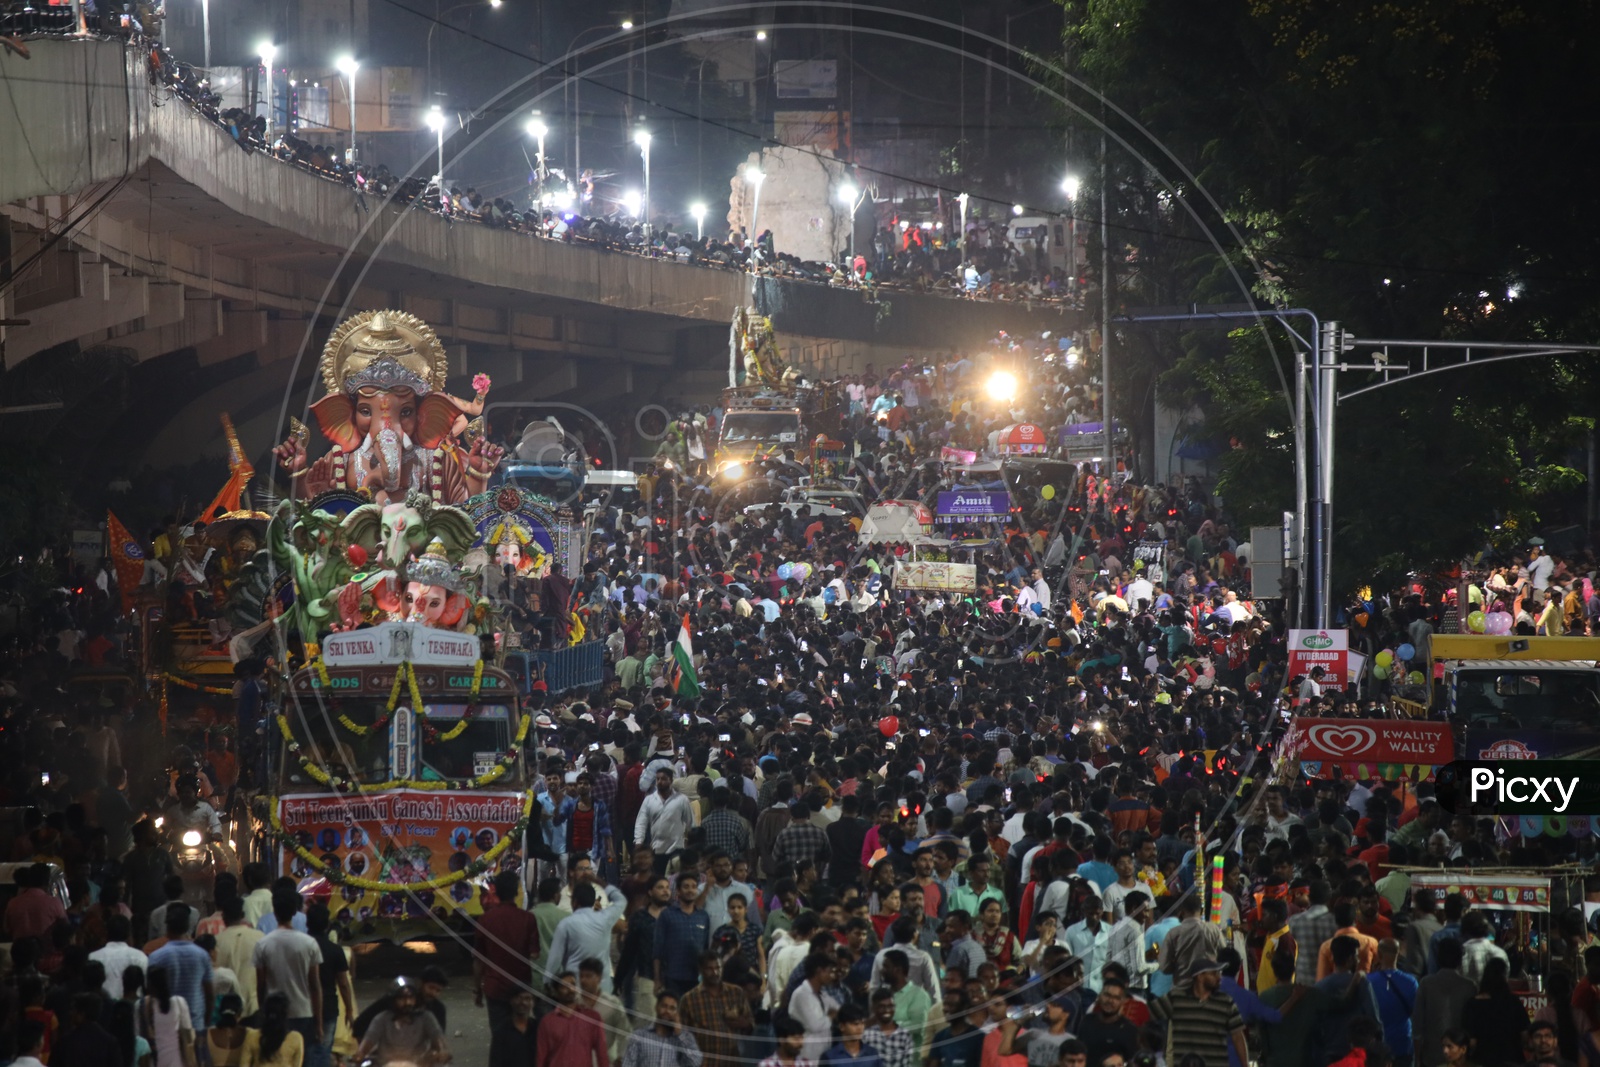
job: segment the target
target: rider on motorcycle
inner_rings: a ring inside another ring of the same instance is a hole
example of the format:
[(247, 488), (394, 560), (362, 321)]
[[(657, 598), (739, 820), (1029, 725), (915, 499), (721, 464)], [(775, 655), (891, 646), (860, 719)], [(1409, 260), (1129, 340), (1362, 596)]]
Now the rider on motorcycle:
[(222, 829), (217, 811), (207, 802), (200, 799), (200, 782), (194, 774), (180, 776), (176, 784), (177, 804), (168, 809), (166, 828), (169, 832), (180, 838), (183, 833), (190, 830), (198, 830), (210, 840), (221, 839)]
[(378, 1015), (368, 1028), (356, 1056), (357, 1062), (370, 1060), (378, 1067), (404, 1064), (410, 1067), (430, 1067), (448, 1062), (452, 1058), (445, 1043), (443, 1031), (431, 1012), (422, 1010), (417, 989), (404, 978), (396, 979), (391, 996), (392, 1007)]

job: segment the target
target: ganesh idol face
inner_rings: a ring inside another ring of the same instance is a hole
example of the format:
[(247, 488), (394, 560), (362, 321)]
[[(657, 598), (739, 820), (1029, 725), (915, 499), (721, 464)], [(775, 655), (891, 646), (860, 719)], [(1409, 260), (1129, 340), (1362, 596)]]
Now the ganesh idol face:
[(412, 621), (419, 621), (429, 625), (440, 625), (447, 610), (450, 595), (448, 590), (441, 586), (426, 585), (419, 583), (410, 583), (407, 587), (405, 606), (408, 619)]
[(494, 561), (495, 565), (501, 567), (509, 566), (515, 568), (521, 568), (523, 557), (520, 545), (513, 541), (507, 541), (495, 546)]

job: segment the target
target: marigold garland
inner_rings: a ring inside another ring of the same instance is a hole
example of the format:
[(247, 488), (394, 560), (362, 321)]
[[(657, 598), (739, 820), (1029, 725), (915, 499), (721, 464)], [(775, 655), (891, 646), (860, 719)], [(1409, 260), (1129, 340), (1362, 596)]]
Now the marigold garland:
[(233, 694), (232, 688), (228, 688), (204, 686), (171, 673), (164, 673), (164, 680), (171, 683), (187, 689), (212, 695), (229, 696)]
[(489, 771), (470, 779), (432, 781), (404, 779), (393, 779), (376, 783), (355, 783), (327, 772), (302, 753), (300, 744), (293, 736), (287, 716), (280, 711), (275, 717), (289, 751), (298, 761), (303, 771), (316, 782), (336, 790), (364, 794), (380, 793), (400, 788), (423, 790), (474, 789), (485, 787), (497, 781), (505, 775), (515, 763), (528, 734), (533, 718), (530, 714), (523, 716), (512, 746)]
[[(299, 858), (334, 884), (348, 885), (371, 892), (399, 892), (435, 890), (447, 887), (465, 879), (487, 873), (514, 842), (522, 837), (530, 823), (532, 808), (535, 801), (533, 791), (525, 791), (522, 814), (508, 832), (492, 847), (461, 870), (415, 883), (388, 883), (350, 875), (325, 863), (320, 857), (306, 849), (283, 828), (278, 812), (278, 797), (269, 798), (269, 818), (274, 835)], [(416, 787), (407, 783), (408, 788)]]

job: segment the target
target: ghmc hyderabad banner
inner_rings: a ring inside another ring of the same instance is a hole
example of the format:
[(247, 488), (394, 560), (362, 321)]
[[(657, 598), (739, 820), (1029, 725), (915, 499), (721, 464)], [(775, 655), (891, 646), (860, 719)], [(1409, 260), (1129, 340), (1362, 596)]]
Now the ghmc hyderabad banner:
[(1291, 629), (1289, 635), (1288, 677), (1309, 676), (1313, 667), (1322, 666), (1326, 672), (1321, 683), (1325, 689), (1342, 690), (1347, 684), (1349, 647), (1347, 631), (1342, 629), (1317, 630)]

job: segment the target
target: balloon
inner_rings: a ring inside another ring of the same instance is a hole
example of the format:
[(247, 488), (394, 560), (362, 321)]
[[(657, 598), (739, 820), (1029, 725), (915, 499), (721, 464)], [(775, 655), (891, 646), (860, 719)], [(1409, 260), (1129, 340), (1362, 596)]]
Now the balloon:
[(1424, 674), (1420, 671), (1412, 671), (1407, 677), (1409, 684), (1416, 685), (1421, 685), (1424, 681)]
[(1395, 650), (1395, 657), (1402, 661), (1409, 662), (1415, 657), (1415, 649), (1410, 643), (1403, 643)]
[(1047, 484), (1041, 488), (1041, 497), (1046, 500), (1053, 500), (1056, 495), (1056, 490), (1054, 486)]
[(892, 738), (898, 734), (900, 724), (897, 716), (890, 715), (880, 719), (878, 725), (881, 734), (886, 738)]
[(1380, 662), (1374, 666), (1372, 672), (1374, 677), (1380, 680), (1388, 679), (1390, 672), (1389, 667)]
[(1489, 614), (1486, 618), (1486, 632), (1493, 635), (1506, 635), (1511, 633), (1513, 626), (1513, 617), (1509, 612), (1496, 611)]
[(1375, 658), (1377, 666), (1387, 668), (1394, 662), (1394, 654), (1389, 649), (1384, 649), (1376, 654)]
[(1469, 613), (1467, 617), (1468, 626), (1473, 633), (1484, 633), (1486, 629), (1486, 615), (1480, 610), (1476, 610)]

